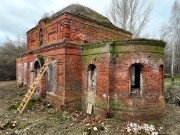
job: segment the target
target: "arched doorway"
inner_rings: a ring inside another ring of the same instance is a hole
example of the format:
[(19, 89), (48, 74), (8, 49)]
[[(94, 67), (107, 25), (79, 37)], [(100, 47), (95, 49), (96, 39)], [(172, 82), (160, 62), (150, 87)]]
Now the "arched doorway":
[(41, 67), (39, 61), (35, 61), (34, 64), (34, 69), (35, 77), (37, 77), (37, 75), (39, 72)]
[(96, 66), (94, 64), (90, 64), (88, 67), (87, 72), (87, 112), (88, 114), (92, 114), (93, 113), (95, 100), (96, 94), (96, 89), (97, 75)]
[(141, 64), (136, 64), (138, 63), (131, 65), (130, 70), (130, 91), (131, 95), (141, 95), (142, 91), (142, 71), (143, 65)]
[[(35, 79), (40, 71), (41, 65), (39, 60), (37, 58), (34, 63), (34, 67), (33, 65), (34, 71), (34, 77)], [(40, 82), (36, 89), (36, 93), (40, 93), (41, 86)]]

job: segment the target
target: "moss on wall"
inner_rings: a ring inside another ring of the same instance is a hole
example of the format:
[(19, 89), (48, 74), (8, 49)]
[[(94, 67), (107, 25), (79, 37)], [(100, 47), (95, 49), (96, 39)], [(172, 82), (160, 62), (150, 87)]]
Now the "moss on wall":
[(110, 49), (111, 47), (110, 51), (112, 54), (121, 53), (137, 53), (141, 52), (146, 53), (160, 53), (164, 54), (164, 46), (163, 42), (157, 41), (159, 42), (153, 41), (139, 41), (124, 40), (126, 41), (122, 41), (114, 42), (112, 43)]
[(41, 64), (41, 66), (43, 66), (45, 61), (42, 55), (38, 55), (37, 58), (40, 62)]
[(164, 41), (160, 40), (150, 39), (141, 38), (139, 39), (134, 39), (124, 40), (116, 41), (116, 43), (122, 44), (126, 45), (124, 44), (128, 45), (131, 44), (138, 45), (136, 44), (145, 45), (153, 45), (165, 47), (166, 43)]
[(109, 49), (110, 45), (108, 42), (104, 42), (104, 44), (102, 41), (101, 43), (91, 44), (87, 44), (82, 46), (82, 56), (92, 55), (96, 54), (109, 53)]

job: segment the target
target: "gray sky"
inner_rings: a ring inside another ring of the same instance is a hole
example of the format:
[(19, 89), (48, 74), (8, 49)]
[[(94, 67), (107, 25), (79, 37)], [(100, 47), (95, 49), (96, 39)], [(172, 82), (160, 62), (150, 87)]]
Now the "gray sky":
[[(55, 12), (73, 3), (74, 4), (81, 4), (86, 6), (102, 14), (105, 14), (105, 8), (109, 6), (110, 0), (1, 0), (0, 5), (0, 42), (2, 42), (5, 38), (7, 36), (11, 38), (16, 38), (16, 37), (25, 35), (26, 31), (27, 31), (36, 25), (37, 23), (41, 18), (43, 14), (43, 13), (48, 12), (54, 11)], [(149, 23), (146, 27), (146, 31), (151, 34), (152, 37), (154, 34), (157, 39), (158, 37), (160, 28), (164, 23), (168, 23), (170, 15), (172, 5), (174, 1), (175, 0), (152, 0), (153, 4), (153, 9), (151, 17), (151, 21)]]

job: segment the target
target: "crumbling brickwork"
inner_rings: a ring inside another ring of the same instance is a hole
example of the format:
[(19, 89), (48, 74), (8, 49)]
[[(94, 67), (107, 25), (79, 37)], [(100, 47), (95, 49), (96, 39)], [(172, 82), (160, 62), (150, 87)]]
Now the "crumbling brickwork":
[(55, 108), (73, 110), (82, 109), (88, 113), (100, 114), (103, 116), (109, 113), (113, 113), (116, 117), (127, 120), (128, 119), (149, 119), (161, 117), (163, 116), (164, 106), (163, 77), (164, 73), (164, 42), (155, 40), (137, 39), (132, 39), (132, 35), (131, 33), (116, 27), (106, 18), (89, 8), (78, 5), (72, 5), (58, 12), (49, 18), (46, 18), (39, 21), (38, 25), (27, 32), (27, 53), (19, 55), (16, 62), (17, 68), (17, 83), (23, 83), (25, 87), (30, 87), (44, 61), (49, 57), (51, 57), (52, 62), (42, 79), (36, 91), (36, 92), (41, 94), (41, 96), (51, 103)]

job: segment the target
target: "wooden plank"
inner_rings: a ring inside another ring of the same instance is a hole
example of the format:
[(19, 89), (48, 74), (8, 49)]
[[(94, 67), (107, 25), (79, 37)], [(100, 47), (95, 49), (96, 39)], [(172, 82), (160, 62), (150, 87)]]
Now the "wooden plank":
[(20, 109), (18, 108), (17, 109), (20, 113)]
[(90, 114), (92, 114), (92, 110), (93, 106), (92, 104), (88, 103), (87, 109), (87, 113)]

